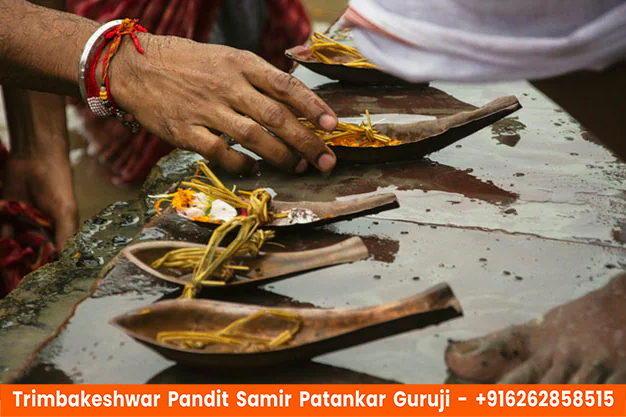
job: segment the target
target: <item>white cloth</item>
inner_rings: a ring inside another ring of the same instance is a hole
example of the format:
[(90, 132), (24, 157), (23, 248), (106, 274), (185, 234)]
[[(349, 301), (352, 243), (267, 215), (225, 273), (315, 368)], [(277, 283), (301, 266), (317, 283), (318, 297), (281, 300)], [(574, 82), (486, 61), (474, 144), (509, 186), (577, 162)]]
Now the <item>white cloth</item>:
[(376, 65), (397, 76), (415, 82), (435, 81), (503, 81), (523, 79), (541, 79), (583, 69), (601, 70), (626, 58), (626, 0), (351, 0), (346, 18), (357, 26), (353, 30), (355, 43), (360, 52)]

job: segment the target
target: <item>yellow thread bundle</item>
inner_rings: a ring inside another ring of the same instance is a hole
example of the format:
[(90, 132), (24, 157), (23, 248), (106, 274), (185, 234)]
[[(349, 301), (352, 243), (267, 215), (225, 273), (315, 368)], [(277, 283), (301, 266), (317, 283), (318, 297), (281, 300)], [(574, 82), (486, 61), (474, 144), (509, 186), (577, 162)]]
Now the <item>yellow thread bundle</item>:
[[(243, 351), (257, 351), (273, 349), (284, 345), (293, 339), (300, 329), (302, 325), (302, 320), (297, 314), (276, 310), (263, 310), (241, 319), (237, 320), (218, 332), (178, 331), (158, 332), (156, 341), (163, 344), (167, 343), (176, 345), (183, 348), (202, 349), (211, 344), (220, 344), (228, 346), (234, 350), (239, 349)], [(266, 316), (274, 316), (283, 319), (288, 322), (292, 323), (291, 328), (286, 329), (277, 336), (272, 338), (256, 336), (245, 334), (240, 331), (245, 325)]]
[(336, 146), (359, 147), (371, 147), (394, 146), (402, 144), (402, 142), (398, 140), (382, 134), (372, 125), (370, 115), (368, 110), (366, 110), (366, 116), (367, 120), (359, 125), (339, 122), (334, 131), (330, 133), (318, 129), (311, 123), (305, 119), (299, 119), (302, 124), (313, 131), (321, 139), (327, 144)]
[[(315, 32), (310, 39), (311, 45), (310, 49), (313, 57), (319, 61), (328, 64), (339, 64), (352, 67), (360, 68), (379, 69), (360, 54), (356, 48), (340, 43), (326, 36), (319, 32)], [(329, 52), (349, 57), (352, 60), (345, 62), (337, 62), (328, 57)]]

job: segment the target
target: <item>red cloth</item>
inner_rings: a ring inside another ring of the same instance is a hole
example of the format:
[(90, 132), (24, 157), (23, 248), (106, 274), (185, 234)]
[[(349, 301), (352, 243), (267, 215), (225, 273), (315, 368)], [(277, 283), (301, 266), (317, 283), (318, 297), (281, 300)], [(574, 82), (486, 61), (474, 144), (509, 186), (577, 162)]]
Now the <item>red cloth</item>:
[(259, 55), (282, 70), (286, 71), (290, 70), (293, 64), (285, 55), (285, 51), (293, 47), (304, 43), (311, 34), (312, 28), (308, 15), (304, 6), (300, 0), (267, 0), (267, 21)]
[[(221, 0), (91, 0), (67, 0), (67, 11), (101, 22), (122, 18), (138, 18), (140, 24), (154, 34), (184, 37), (204, 43), (208, 38), (218, 12)], [(95, 119), (86, 107), (81, 106), (81, 113), (92, 136), (90, 152), (97, 155), (100, 161), (107, 169), (113, 183), (119, 184), (138, 183), (143, 182), (156, 162), (172, 150), (171, 146), (143, 129), (138, 135), (134, 136), (116, 121), (111, 120)], [(311, 24), (301, 0), (267, 0), (267, 22), (260, 51), (260, 55), (271, 63), (284, 70), (290, 69), (291, 63), (284, 55), (285, 50), (305, 42), (311, 32)]]
[[(0, 200), (0, 299), (16, 288), (24, 276), (38, 268), (56, 259), (57, 252), (52, 241), (52, 235), (53, 229), (51, 220), (37, 210), (22, 202), (14, 200)], [(9, 154), (6, 148), (0, 142), (0, 171), (5, 165)]]

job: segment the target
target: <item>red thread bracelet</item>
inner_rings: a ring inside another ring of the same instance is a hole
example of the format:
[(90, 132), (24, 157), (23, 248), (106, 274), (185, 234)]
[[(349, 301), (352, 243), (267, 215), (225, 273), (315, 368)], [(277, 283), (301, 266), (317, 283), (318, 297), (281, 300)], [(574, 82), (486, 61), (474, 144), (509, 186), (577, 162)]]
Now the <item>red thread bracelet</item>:
[[(90, 108), (95, 115), (101, 117), (115, 116), (125, 126), (131, 128), (134, 132), (138, 131), (140, 127), (136, 121), (131, 121), (127, 120), (127, 113), (117, 108), (110, 91), (110, 81), (109, 72), (111, 60), (116, 54), (125, 35), (130, 35), (136, 50), (143, 55), (145, 52), (141, 47), (139, 40), (134, 32), (147, 32), (147, 30), (138, 24), (136, 19), (124, 19), (121, 24), (114, 27), (105, 32), (102, 36), (105, 41), (99, 45), (89, 65), (85, 79), (86, 97), (87, 102)], [(102, 81), (100, 85), (96, 79), (96, 71), (98, 63), (107, 44), (108, 48), (102, 64)]]

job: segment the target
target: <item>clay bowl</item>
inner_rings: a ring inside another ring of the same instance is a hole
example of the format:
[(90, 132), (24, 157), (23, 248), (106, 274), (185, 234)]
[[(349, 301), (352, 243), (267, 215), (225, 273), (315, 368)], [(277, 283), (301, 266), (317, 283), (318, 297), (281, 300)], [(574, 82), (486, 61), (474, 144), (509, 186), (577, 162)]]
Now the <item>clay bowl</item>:
[[(358, 68), (344, 65), (341, 61), (341, 56), (336, 56), (336, 63), (331, 64), (320, 62), (311, 55), (310, 46), (302, 45), (287, 50), (285, 54), (288, 58), (300, 64), (314, 72), (333, 80), (339, 81), (348, 84), (387, 85), (415, 85), (380, 70), (371, 68)], [(418, 85), (428, 85), (428, 83), (421, 83)]]
[(371, 147), (361, 148), (357, 147), (331, 146), (339, 161), (357, 163), (377, 163), (420, 159), (429, 154), (443, 149), (472, 134), (521, 109), (521, 105), (515, 96), (508, 96), (499, 98), (475, 110), (462, 112), (449, 116), (437, 119), (407, 124), (376, 124), (375, 128), (382, 133), (399, 140), (402, 144), (394, 146)]
[[(441, 284), (422, 293), (409, 298), (372, 307), (352, 309), (277, 308), (273, 309), (298, 314), (302, 320), (301, 329), (288, 344), (269, 351), (233, 353), (228, 347), (220, 345), (209, 345), (203, 349), (184, 349), (168, 344), (157, 343), (156, 337), (160, 331), (219, 331), (233, 322), (267, 308), (262, 306), (195, 299), (180, 299), (160, 302), (140, 308), (114, 318), (110, 323), (163, 356), (180, 364), (198, 367), (231, 368), (243, 368), (273, 366), (283, 363), (305, 360), (317, 356), (412, 330), (434, 325), (462, 315), (460, 304), (447, 284)], [(266, 317), (261, 324), (256, 323), (247, 330), (259, 335), (273, 337), (284, 330), (284, 322), (278, 322)]]
[[(239, 259), (243, 265), (250, 267), (250, 271), (239, 271), (233, 279), (224, 285), (210, 287), (212, 291), (248, 288), (260, 286), (276, 281), (285, 279), (298, 273), (365, 259), (369, 256), (368, 250), (360, 237), (352, 237), (339, 243), (316, 249), (296, 252), (263, 252), (257, 257), (246, 256)], [(128, 260), (147, 273), (159, 279), (183, 286), (191, 281), (191, 273), (183, 275), (174, 271), (159, 270), (152, 268), (151, 264), (171, 250), (185, 248), (205, 249), (206, 245), (174, 241), (153, 241), (130, 245), (122, 251)]]

